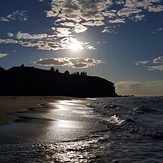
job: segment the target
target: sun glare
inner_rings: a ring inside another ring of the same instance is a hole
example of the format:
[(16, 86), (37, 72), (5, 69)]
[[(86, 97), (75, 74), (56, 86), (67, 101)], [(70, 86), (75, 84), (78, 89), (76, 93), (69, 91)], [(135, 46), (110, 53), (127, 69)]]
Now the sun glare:
[(69, 44), (68, 49), (75, 51), (82, 50), (83, 50), (82, 44), (83, 43), (79, 41), (74, 38), (71, 38)]

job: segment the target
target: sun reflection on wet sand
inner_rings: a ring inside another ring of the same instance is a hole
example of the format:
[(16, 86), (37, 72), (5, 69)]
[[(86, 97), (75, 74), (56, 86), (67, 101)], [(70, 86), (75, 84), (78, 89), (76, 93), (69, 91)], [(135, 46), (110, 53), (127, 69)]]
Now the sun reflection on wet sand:
[(70, 128), (68, 129), (73, 128), (82, 128), (82, 127), (78, 121), (71, 121), (61, 120), (57, 120), (55, 126), (58, 128)]
[[(96, 118), (92, 114), (92, 109), (86, 106), (87, 100), (58, 100), (60, 101), (52, 102), (44, 104), (37, 108), (30, 108), (24, 112), (20, 112), (14, 113), (14, 116), (18, 116), (14, 123), (4, 126), (0, 128), (0, 132), (4, 132), (3, 136), (0, 133), (0, 143), (4, 144), (5, 142), (18, 143), (24, 142), (26, 143), (33, 142), (37, 143), (41, 142), (51, 142), (66, 141), (80, 138), (92, 132), (106, 129), (105, 125), (99, 123)], [(13, 139), (12, 135), (15, 135)]]
[[(99, 123), (96, 118), (92, 114), (92, 109), (86, 106), (87, 100), (60, 100), (58, 101), (44, 104), (39, 107), (41, 108), (31, 108), (24, 112), (18, 112), (13, 114), (19, 118), (15, 122), (0, 128), (0, 133), (5, 133), (2, 135), (0, 134), (0, 144), (4, 145), (8, 144), (12, 144), (8, 153), (10, 155), (10, 159), (4, 158), (8, 161), (15, 158), (15, 154), (22, 162), (27, 162), (28, 157), (33, 160), (28, 160), (30, 162), (39, 162), (43, 160), (45, 162), (60, 162), (80, 162), (87, 163), (96, 160), (97, 154), (100, 150), (99, 147), (96, 147), (98, 142), (101, 140), (100, 136), (90, 137), (91, 133), (98, 131), (102, 131), (106, 129), (105, 125)], [(96, 149), (95, 151), (91, 151), (92, 148)], [(16, 150), (12, 150), (12, 145), (13, 147)], [(25, 153), (26, 157), (22, 157)], [(4, 152), (4, 146), (3, 149)]]

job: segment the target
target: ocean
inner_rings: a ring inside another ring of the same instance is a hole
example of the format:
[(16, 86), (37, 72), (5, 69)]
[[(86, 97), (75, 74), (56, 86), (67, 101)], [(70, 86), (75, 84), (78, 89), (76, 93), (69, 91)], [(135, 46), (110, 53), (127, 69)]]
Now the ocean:
[(4, 163), (8, 162), (17, 163), (36, 163), (40, 162), (51, 163), (77, 162), (86, 163), (90, 162), (93, 163), (163, 163), (163, 97), (109, 97), (107, 98), (96, 98), (76, 100), (63, 100), (40, 105), (40, 108), (29, 108), (25, 111), (14, 113), (15, 121), (9, 124), (0, 127), (0, 162)]

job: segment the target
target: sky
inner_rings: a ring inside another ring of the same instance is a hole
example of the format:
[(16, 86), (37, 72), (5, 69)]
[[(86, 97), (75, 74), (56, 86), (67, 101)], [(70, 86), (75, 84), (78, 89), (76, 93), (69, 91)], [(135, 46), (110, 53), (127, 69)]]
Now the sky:
[(2, 0), (0, 3), (0, 66), (6, 69), (23, 64), (26, 66), (32, 66), (44, 69), (50, 69), (51, 66), (57, 68), (62, 72), (68, 70), (73, 73), (79, 71), (86, 71), (88, 75), (97, 76), (104, 78), (115, 83), (116, 93), (123, 95), (150, 96), (163, 96), (163, 8), (163, 0)]

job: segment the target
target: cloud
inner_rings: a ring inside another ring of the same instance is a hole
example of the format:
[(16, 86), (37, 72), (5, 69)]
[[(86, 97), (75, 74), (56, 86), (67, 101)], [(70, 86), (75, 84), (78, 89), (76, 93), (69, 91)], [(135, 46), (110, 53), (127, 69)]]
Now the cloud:
[(120, 95), (128, 95), (145, 96), (160, 96), (158, 95), (162, 96), (163, 94), (163, 81), (151, 81), (145, 82), (129, 81), (123, 81), (119, 82), (115, 84), (116, 90), (116, 92)]
[[(61, 41), (61, 43), (64, 48), (64, 49), (79, 50), (83, 50), (84, 48), (83, 44), (85, 44), (81, 42), (74, 38), (70, 37), (68, 38), (63, 38)], [(85, 46), (85, 50), (87, 47), (88, 46)]]
[(70, 58), (64, 57), (66, 58), (43, 58), (45, 59), (40, 58), (39, 60), (34, 62), (34, 64), (35, 64), (43, 66), (66, 66), (74, 68), (87, 68), (91, 66), (94, 66), (98, 64), (103, 63), (103, 61), (102, 60), (98, 60), (90, 58)]
[(13, 39), (0, 39), (0, 43), (7, 44), (17, 44), (21, 45), (25, 47), (33, 47), (38, 46), (38, 43), (27, 42), (15, 40)]
[(139, 21), (144, 19), (145, 17), (145, 15), (141, 14), (143, 15), (137, 14), (132, 18), (130, 19), (133, 19), (135, 21)]
[(118, 0), (114, 1), (110, 0), (60, 0), (52, 0), (51, 4), (51, 8), (48, 12), (47, 10), (46, 13), (47, 17), (55, 17), (58, 19), (54, 22), (61, 22), (60, 25), (62, 26), (73, 27), (77, 24), (76, 23), (80, 26), (80, 30), (75, 29), (75, 32), (79, 33), (84, 32), (87, 30), (87, 26), (101, 26), (105, 25), (106, 20), (111, 19), (107, 22), (109, 23), (125, 23), (126, 19), (130, 19), (134, 21), (139, 21), (145, 19), (145, 15), (143, 13), (144, 11), (153, 12), (159, 12), (163, 11), (163, 6), (158, 4), (162, 1), (158, 0), (140, 0), (142, 1), (136, 0)]
[(126, 0), (126, 2), (125, 7), (132, 8), (142, 8), (146, 10), (150, 8), (150, 7), (154, 7), (155, 5), (155, 3), (159, 3), (162, 1), (158, 0), (141, 0), (143, 1), (135, 0)]
[(162, 31), (163, 29), (163, 28), (159, 28), (155, 29), (152, 33), (157, 33), (155, 32)]
[(88, 21), (83, 23), (82, 24), (82, 25), (89, 26), (101, 26), (106, 24), (102, 21)]
[(100, 32), (105, 33), (112, 33), (116, 34), (117, 32), (112, 28), (115, 28), (115, 26), (111, 27), (113, 26), (105, 26), (103, 30)]
[(0, 21), (4, 21), (9, 22), (12, 20), (26, 21), (28, 17), (27, 16), (27, 11), (25, 10), (21, 11), (17, 10), (18, 11), (15, 11), (12, 13), (4, 17), (0, 17)]
[(96, 48), (94, 46), (90, 45), (86, 45), (85, 48), (86, 49), (91, 50), (95, 50)]
[(10, 37), (13, 37), (15, 35), (13, 33), (9, 32), (6, 34)]
[(9, 43), (17, 44), (19, 42), (17, 40), (9, 39), (0, 39), (0, 43), (8, 44)]
[[(64, 22), (59, 24), (62, 26), (69, 27), (73, 27), (75, 32), (77, 33), (81, 33), (86, 31), (87, 30), (87, 26), (86, 28), (83, 24), (77, 23), (76, 24), (72, 22)], [(72, 29), (68, 28), (63, 28), (64, 29), (68, 30), (67, 29), (70, 31)], [(54, 27), (53, 29), (55, 29)], [(70, 34), (71, 34), (72, 33), (70, 33)]]
[[(77, 50), (87, 49), (90, 50), (95, 50), (95, 47), (91, 45), (88, 43), (83, 43), (72, 37), (67, 37), (69, 38), (64, 38), (59, 41), (34, 41), (36, 42), (30, 41), (26, 41), (10, 39), (0, 39), (0, 43), (3, 44), (17, 44), (21, 45), (25, 47), (37, 47), (39, 51), (40, 50), (56, 50), (65, 49), (69, 49), (73, 50), (73, 47), (75, 50), (75, 46), (77, 46)], [(43, 36), (37, 36), (38, 37), (34, 36), (31, 36), (36, 39), (37, 37), (37, 39)], [(27, 39), (26, 35), (22, 37), (21, 38)], [(49, 34), (48, 37), (50, 37)]]
[(143, 11), (141, 9), (133, 8), (123, 8), (117, 12), (118, 17), (119, 16), (126, 17), (130, 17), (131, 15), (140, 13)]
[(59, 24), (62, 26), (73, 27), (75, 26), (75, 23), (71, 22), (64, 22)]
[(6, 53), (0, 53), (0, 58), (6, 57), (8, 54)]
[(70, 34), (72, 33), (70, 28), (57, 27), (59, 28), (52, 27), (52, 30), (54, 30), (56, 35), (56, 37), (65, 37), (72, 36)]
[[(135, 22), (138, 21), (145, 20), (145, 14), (148, 12), (152, 12), (161, 11), (162, 8), (160, 4), (160, 0), (140, 0), (142, 1), (136, 0), (118, 0), (114, 1), (110, 0), (51, 0), (51, 8), (47, 11), (46, 12), (46, 16), (49, 17), (55, 17), (55, 21), (54, 25), (55, 26), (50, 29), (54, 30), (54, 34), (56, 38), (64, 38), (71, 37), (76, 33), (83, 33), (88, 30), (90, 26), (105, 26), (101, 32), (104, 33), (112, 33), (116, 34), (117, 32), (113, 29), (107, 26), (107, 22), (109, 24), (115, 24), (126, 23), (128, 18), (129, 19)], [(92, 46), (90, 44), (89, 46), (85, 46), (85, 49), (88, 49), (92, 50), (96, 49)], [(67, 47), (68, 46), (62, 45), (62, 47), (66, 47), (65, 49), (69, 49)], [(47, 45), (43, 47), (47, 47)], [(51, 39), (52, 41), (52, 36)]]
[(125, 1), (123, 0), (118, 0), (115, 2), (118, 6), (119, 5), (125, 4)]
[(147, 70), (163, 70), (163, 65), (159, 65), (161, 66), (148, 66), (149, 69)]
[(47, 11), (47, 17), (56, 17), (56, 16), (61, 19), (62, 18), (64, 18), (69, 21), (80, 22), (83, 20), (84, 21), (90, 21), (92, 20), (94, 21), (101, 20), (99, 21), (104, 20), (103, 11), (107, 9), (108, 7), (112, 5), (112, 1), (108, 0), (109, 1), (98, 1), (80, 0), (64, 0), (66, 1), (58, 0), (52, 0), (51, 6), (51, 10)]
[(134, 63), (137, 65), (144, 64), (148, 64), (150, 62), (148, 61), (138, 61)]
[(162, 12), (163, 10), (163, 6), (159, 5), (157, 6), (149, 6), (148, 9), (149, 12)]
[(117, 16), (117, 10), (105, 10), (102, 14), (106, 17), (112, 18), (116, 18)]
[(161, 56), (159, 57), (154, 59), (153, 62), (154, 63), (163, 63), (163, 56)]
[(109, 27), (107, 26), (105, 27), (104, 28), (101, 32), (104, 33), (111, 33), (111, 31)]
[[(148, 70), (163, 70), (163, 65), (158, 65), (160, 66), (148, 66)], [(163, 63), (163, 56), (161, 56), (156, 58), (153, 60), (154, 65), (155, 64)]]
[(9, 22), (9, 20), (7, 18), (1, 17), (0, 16), (0, 21)]
[(76, 29), (74, 30), (76, 33), (80, 33), (85, 32), (88, 28), (84, 26), (83, 25), (78, 23), (79, 24), (76, 24), (74, 28)]
[(109, 20), (109, 23), (126, 23), (124, 18), (120, 19), (122, 18), (117, 18), (119, 19)]
[(37, 45), (39, 50), (50, 50), (48, 51), (53, 50), (57, 50), (64, 49), (62, 45), (63, 44), (61, 44), (57, 42), (50, 42), (44, 41), (46, 42), (40, 41), (35, 44)]
[[(163, 65), (158, 65), (160, 66), (148, 66), (148, 70), (163, 70)], [(154, 65), (155, 64), (163, 63), (163, 56), (161, 56), (156, 58), (153, 60)], [(149, 63), (148, 59), (147, 61), (138, 61), (134, 63), (137, 65), (144, 64), (148, 64)]]
[(32, 35), (28, 33), (26, 33), (18, 32), (16, 36), (18, 40), (19, 39), (39, 39), (46, 38), (49, 36), (46, 34), (36, 34)]

